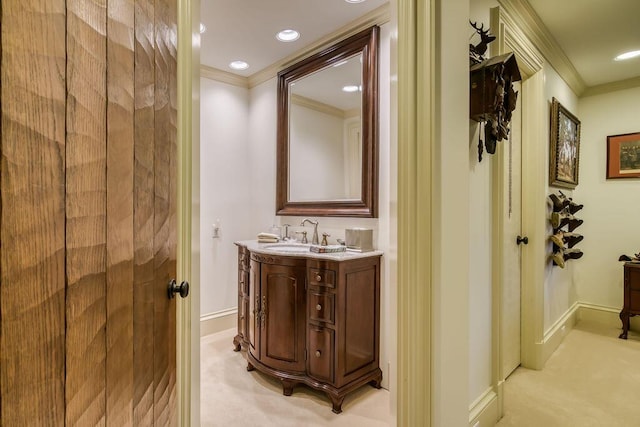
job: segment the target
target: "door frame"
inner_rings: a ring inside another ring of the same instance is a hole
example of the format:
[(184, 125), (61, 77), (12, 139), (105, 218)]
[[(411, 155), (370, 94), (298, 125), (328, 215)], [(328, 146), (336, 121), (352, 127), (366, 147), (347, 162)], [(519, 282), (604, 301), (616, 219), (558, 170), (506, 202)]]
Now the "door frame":
[[(521, 300), (528, 304), (521, 304), (521, 366), (533, 369), (541, 369), (543, 364), (542, 351), (544, 332), (544, 283), (543, 270), (546, 242), (545, 229), (546, 207), (546, 149), (540, 149), (540, 141), (547, 141), (544, 115), (545, 107), (543, 66), (545, 61), (539, 50), (535, 47), (508, 13), (501, 7), (491, 8), (491, 28), (495, 30), (496, 40), (491, 49), (497, 48), (496, 55), (511, 52), (515, 53), (522, 77), (521, 95), (522, 121), (522, 149), (521, 232), (529, 238), (529, 244), (521, 248)], [(492, 388), (497, 397), (499, 419), (503, 414), (504, 392), (503, 387), (505, 378), (501, 378), (502, 355), (501, 351), (503, 314), (501, 305), (504, 282), (503, 272), (505, 267), (503, 258), (504, 222), (501, 215), (492, 215), (493, 234), (492, 239), (492, 305)], [(504, 175), (502, 171), (502, 152), (492, 163), (492, 212), (501, 212), (501, 206), (507, 196), (504, 191)]]
[[(196, 281), (199, 275), (193, 274), (192, 243), (192, 232), (200, 229), (192, 220), (193, 147), (199, 147), (200, 108), (199, 81), (200, 49), (200, 0), (178, 0), (178, 6), (178, 53), (177, 74), (178, 118), (177, 225), (177, 281), (187, 281), (191, 284), (189, 297), (178, 300), (176, 310), (176, 406), (177, 426), (200, 426), (200, 300), (199, 285)], [(200, 169), (195, 164), (197, 173)]]
[[(392, 93), (397, 95), (395, 127), (391, 140), (398, 145), (398, 170), (404, 172), (398, 176), (398, 217), (397, 350), (397, 379), (391, 390), (397, 394), (393, 404), (399, 426), (416, 422), (426, 427), (431, 426), (433, 381), (431, 370), (432, 351), (431, 336), (433, 243), (432, 238), (432, 212), (438, 208), (433, 203), (432, 186), (438, 183), (419, 165), (431, 165), (435, 131), (434, 99), (436, 86), (435, 41), (436, 21), (435, 0), (391, 0), (392, 21), (398, 31), (398, 37), (392, 45), (392, 62), (397, 61), (398, 80), (392, 84)], [(192, 150), (199, 148), (200, 104), (199, 93), (200, 38), (199, 34), (200, 0), (178, 0), (178, 156), (178, 247), (177, 258), (178, 278), (185, 281), (194, 276), (190, 296), (178, 303), (177, 314), (177, 406), (178, 426), (200, 425), (199, 308), (200, 301), (198, 275), (191, 267), (199, 264), (191, 252), (191, 234), (200, 228), (192, 219), (192, 177), (199, 172), (198, 164), (192, 164)]]

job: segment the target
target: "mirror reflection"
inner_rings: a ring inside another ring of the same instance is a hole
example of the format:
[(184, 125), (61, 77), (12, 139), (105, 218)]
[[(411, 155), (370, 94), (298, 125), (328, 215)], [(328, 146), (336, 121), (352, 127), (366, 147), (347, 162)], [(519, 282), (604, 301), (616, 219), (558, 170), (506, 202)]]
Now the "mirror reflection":
[(349, 58), (294, 81), (290, 83), (289, 100), (289, 200), (297, 202), (339, 200), (359, 200), (361, 195), (362, 151), (361, 128), (362, 70), (362, 54), (360, 53)]
[(373, 26), (290, 66), (278, 73), (278, 113), (276, 211), (277, 215), (296, 215), (376, 217), (378, 184), (377, 135), (378, 121), (378, 61), (377, 56), (379, 27)]

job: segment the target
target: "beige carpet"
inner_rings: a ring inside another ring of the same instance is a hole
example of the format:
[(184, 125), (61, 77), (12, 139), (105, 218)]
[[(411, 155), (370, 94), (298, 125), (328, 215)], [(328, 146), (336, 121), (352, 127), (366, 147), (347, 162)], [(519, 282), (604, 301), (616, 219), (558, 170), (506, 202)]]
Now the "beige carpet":
[(333, 414), (330, 400), (324, 393), (320, 393), (302, 385), (295, 388), (292, 396), (284, 396), (279, 382), (256, 371), (247, 372), (245, 353), (232, 351), (232, 341), (235, 331), (229, 330), (201, 338), (201, 426), (276, 426), (280, 427), (323, 426), (374, 427), (394, 425), (390, 410), (390, 399), (388, 391), (383, 389), (379, 390), (367, 385), (347, 396), (344, 401), (341, 414)]
[(617, 339), (621, 329), (581, 323), (570, 332), (558, 349), (550, 358), (541, 372), (519, 368), (509, 377), (505, 384), (504, 418), (496, 425), (500, 427), (514, 426), (521, 427), (588, 427), (592, 426), (615, 427), (627, 427), (640, 426), (640, 336), (630, 331), (628, 341)]
[[(597, 325), (579, 324), (569, 334), (541, 371), (518, 368), (505, 383), (505, 414), (497, 427), (640, 427), (640, 334), (630, 331), (628, 341), (617, 339), (620, 329)], [(291, 397), (283, 396), (279, 382), (255, 371), (247, 373), (245, 354), (232, 351), (232, 341), (235, 331), (229, 330), (201, 338), (202, 426), (330, 426), (371, 427), (396, 425), (390, 413), (389, 392), (366, 386), (348, 396), (343, 405), (343, 414), (332, 414), (330, 400), (323, 394), (302, 386), (297, 387)]]

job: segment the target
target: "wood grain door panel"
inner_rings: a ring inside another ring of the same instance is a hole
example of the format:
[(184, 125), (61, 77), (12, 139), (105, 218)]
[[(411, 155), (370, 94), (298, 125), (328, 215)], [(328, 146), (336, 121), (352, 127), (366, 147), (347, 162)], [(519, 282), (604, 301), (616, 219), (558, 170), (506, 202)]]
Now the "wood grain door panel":
[(61, 0), (3, 2), (0, 8), (2, 29), (0, 74), (1, 84), (1, 140), (0, 175), (1, 197), (0, 228), (0, 337), (0, 424), (4, 426), (29, 425), (25, 420), (41, 419), (56, 425), (63, 425), (65, 420), (64, 374), (65, 368), (65, 140), (65, 90), (66, 84), (65, 61), (65, 2)]
[[(107, 271), (107, 176), (105, 172), (107, 159), (107, 77), (106, 73), (107, 59), (106, 27), (107, 23), (106, 2), (86, 3), (79, 0), (67, 1), (67, 41), (66, 176), (66, 265), (67, 273), (66, 318), (66, 383), (65, 392), (67, 425), (91, 425), (104, 424), (106, 420), (106, 379)], [(93, 51), (86, 49), (87, 44), (95, 47)]]
[(175, 303), (167, 299), (167, 282), (176, 276), (177, 83), (176, 40), (177, 3), (172, 0), (29, 0), (3, 2), (0, 11), (0, 87), (1, 103), (0, 144), (0, 228), (0, 425), (174, 425), (176, 421), (176, 356)]

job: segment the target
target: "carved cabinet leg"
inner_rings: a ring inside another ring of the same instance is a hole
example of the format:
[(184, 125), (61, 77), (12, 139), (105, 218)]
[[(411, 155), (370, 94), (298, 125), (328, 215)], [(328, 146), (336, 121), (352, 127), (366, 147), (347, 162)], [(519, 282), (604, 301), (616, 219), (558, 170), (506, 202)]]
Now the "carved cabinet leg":
[(369, 383), (371, 386), (377, 389), (381, 388), (382, 374), (381, 370), (378, 375), (372, 380)]
[(332, 412), (339, 414), (343, 411), (341, 409), (345, 396), (341, 396), (333, 395), (330, 394), (329, 396), (332, 402), (333, 407), (332, 408)]
[(247, 368), (246, 368), (248, 372), (255, 370), (255, 368), (249, 361), (247, 364)]
[(234, 346), (233, 350), (237, 352), (240, 351), (241, 347), (241, 343), (242, 339), (241, 339), (240, 335), (236, 335), (233, 340), (233, 344)]
[(287, 396), (291, 396), (292, 395), (293, 389), (296, 383), (282, 378), (281, 383), (282, 381), (283, 391), (283, 395)]
[(629, 319), (629, 314), (624, 311), (621, 311), (620, 315), (619, 315), (622, 322), (622, 332), (619, 336), (619, 338), (623, 339), (627, 339), (628, 332), (630, 320)]

